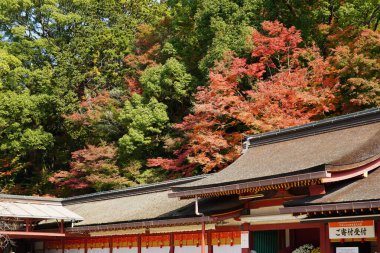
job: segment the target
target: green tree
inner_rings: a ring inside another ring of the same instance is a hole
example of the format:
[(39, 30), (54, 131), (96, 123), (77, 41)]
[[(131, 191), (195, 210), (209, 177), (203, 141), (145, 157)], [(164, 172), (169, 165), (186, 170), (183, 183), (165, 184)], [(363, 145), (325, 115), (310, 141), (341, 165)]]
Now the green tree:
[(10, 188), (16, 183), (38, 182), (45, 172), (44, 162), (54, 143), (54, 139), (52, 134), (48, 132), (42, 127), (42, 123), (48, 118), (47, 113), (39, 108), (49, 108), (48, 104), (49, 98), (45, 95), (31, 95), (26, 92), (19, 94), (9, 91), (0, 93), (0, 159), (2, 167), (1, 172), (1, 187)]
[(151, 98), (146, 104), (140, 95), (135, 94), (131, 99), (126, 101), (124, 107), (120, 113), (118, 120), (119, 120), (121, 125), (125, 130), (126, 133), (119, 139), (120, 152), (122, 156), (126, 156), (125, 160), (127, 161), (133, 159), (144, 156), (144, 152), (151, 151), (157, 146), (160, 134), (167, 126), (169, 119), (166, 112), (166, 105), (157, 101), (155, 98)]

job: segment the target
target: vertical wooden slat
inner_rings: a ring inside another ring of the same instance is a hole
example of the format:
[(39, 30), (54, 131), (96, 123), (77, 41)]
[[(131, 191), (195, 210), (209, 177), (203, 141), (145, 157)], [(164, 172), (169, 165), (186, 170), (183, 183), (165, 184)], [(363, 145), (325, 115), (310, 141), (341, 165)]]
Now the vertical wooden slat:
[(142, 252), (141, 245), (142, 247), (141, 242), (141, 235), (138, 235), (138, 243), (137, 241), (138, 247), (138, 253), (141, 253)]

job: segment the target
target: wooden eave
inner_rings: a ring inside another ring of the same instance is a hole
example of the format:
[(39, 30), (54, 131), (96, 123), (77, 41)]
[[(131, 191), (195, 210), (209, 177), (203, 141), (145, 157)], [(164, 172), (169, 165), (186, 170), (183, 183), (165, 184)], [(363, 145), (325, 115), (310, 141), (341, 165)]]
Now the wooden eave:
[(312, 205), (289, 207), (280, 208), (280, 214), (303, 214), (308, 213), (312, 214), (315, 213), (319, 213), (323, 214), (326, 213), (330, 214), (334, 212), (339, 213), (345, 212), (345, 213), (353, 211), (353, 212), (357, 211), (362, 212), (365, 210), (370, 210), (375, 209), (380, 210), (380, 200), (376, 200), (372, 201), (364, 201), (356, 202), (338, 203), (328, 204)]
[(160, 227), (179, 226), (188, 225), (206, 223), (215, 223), (221, 219), (217, 217), (205, 216), (198, 217), (182, 218), (177, 219), (155, 220), (146, 221), (132, 222), (112, 224), (104, 224), (96, 225), (80, 226), (76, 227), (66, 228), (66, 231), (70, 233), (84, 233), (92, 231), (105, 231), (112, 230), (135, 229), (141, 228)]
[(238, 195), (243, 194), (256, 193), (262, 191), (269, 190), (290, 189), (288, 188), (307, 186), (315, 184), (319, 184), (323, 178), (331, 177), (331, 174), (326, 171), (318, 171), (320, 172), (315, 172), (289, 176), (267, 179), (255, 181), (240, 183), (231, 184), (222, 186), (187, 190), (169, 193), (169, 197), (173, 198), (178, 197), (182, 199), (194, 198), (195, 196), (202, 197), (212, 197), (236, 194)]

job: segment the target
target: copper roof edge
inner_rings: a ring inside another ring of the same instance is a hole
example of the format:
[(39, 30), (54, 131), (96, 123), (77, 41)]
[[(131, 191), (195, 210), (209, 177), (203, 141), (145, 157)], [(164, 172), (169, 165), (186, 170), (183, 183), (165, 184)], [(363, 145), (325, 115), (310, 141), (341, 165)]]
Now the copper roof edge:
[(48, 197), (33, 196), (21, 195), (4, 194), (0, 194), (0, 197), (1, 201), (11, 201), (25, 203), (42, 203), (46, 204), (50, 203), (53, 204), (57, 204), (61, 205), (61, 203), (63, 199), (62, 198)]
[(172, 192), (167, 195), (171, 198), (180, 197), (194, 196), (201, 195), (218, 192), (223, 192), (230, 191), (239, 190), (257, 187), (267, 186), (279, 184), (297, 182), (306, 180), (319, 179), (332, 176), (325, 170), (323, 171), (313, 172), (301, 174), (287, 176), (267, 179), (262, 180), (231, 184), (222, 186), (218, 186), (200, 189), (183, 190), (176, 192)]
[(166, 226), (185, 225), (203, 223), (201, 222), (212, 223), (221, 220), (216, 217), (206, 216), (198, 216), (200, 217), (178, 218), (174, 219), (158, 220), (154, 220), (135, 222), (130, 222), (111, 224), (89, 225), (67, 228), (66, 229), (67, 232), (85, 232), (96, 231), (113, 230), (134, 229), (152, 227)]
[(246, 136), (246, 139), (249, 143), (249, 147), (253, 147), (295, 139), (330, 132), (364, 125), (374, 123), (380, 122), (380, 107), (376, 107), (371, 109), (334, 117), (301, 125), (254, 135)]
[(369, 158), (355, 163), (347, 164), (326, 164), (326, 168), (328, 172), (336, 172), (350, 170), (360, 167), (373, 162), (380, 159), (380, 153)]
[(113, 190), (94, 193), (90, 194), (80, 195), (72, 197), (66, 198), (61, 199), (63, 205), (69, 205), (79, 203), (96, 201), (124, 197), (128, 196), (139, 195), (167, 190), (170, 190), (173, 186), (190, 182), (202, 179), (211, 175), (212, 174), (204, 174), (202, 175), (194, 176), (190, 177), (182, 178), (155, 183), (132, 187), (122, 188), (124, 189)]

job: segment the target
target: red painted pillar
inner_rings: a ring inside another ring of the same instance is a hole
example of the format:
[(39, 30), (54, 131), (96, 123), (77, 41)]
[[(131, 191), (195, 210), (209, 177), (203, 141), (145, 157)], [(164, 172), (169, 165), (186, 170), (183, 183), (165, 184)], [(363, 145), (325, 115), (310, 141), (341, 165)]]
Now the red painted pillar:
[(322, 222), (322, 224), (320, 224), (320, 235), (319, 233), (320, 241), (320, 248), (322, 253), (324, 253), (324, 252), (326, 248), (326, 243), (325, 239), (326, 235), (325, 236), (326, 229), (325, 231), (325, 226)]
[(202, 225), (202, 229), (201, 244), (202, 249), (201, 247), (201, 253), (205, 253), (205, 246), (206, 248), (205, 241), (205, 223), (203, 220)]
[(84, 253), (87, 253), (88, 251), (88, 240), (89, 239), (85, 238), (84, 249)]
[(331, 245), (330, 241), (329, 236), (328, 224), (321, 224), (320, 229), (320, 243), (321, 253), (330, 253), (332, 252)]
[(141, 247), (142, 247), (141, 239), (141, 235), (138, 235), (138, 240), (137, 245), (138, 243), (137, 247), (138, 245), (138, 253), (141, 253), (142, 251)]
[(26, 232), (30, 232), (31, 231), (30, 226), (30, 219), (26, 219), (25, 222)]
[(326, 244), (327, 246), (326, 253), (331, 253), (333, 252), (333, 248), (331, 242), (329, 238), (329, 228), (328, 224), (325, 224), (326, 232), (326, 238), (327, 242)]
[(250, 249), (254, 249), (254, 231), (249, 231), (249, 243)]
[(208, 249), (208, 253), (213, 253), (212, 237), (212, 235), (210, 231), (208, 231), (207, 234), (207, 241)]
[(113, 253), (113, 239), (112, 235), (109, 239), (109, 252), (112, 253)]
[(377, 252), (380, 252), (380, 221), (377, 221), (376, 224), (376, 229), (377, 245)]
[(168, 252), (173, 253), (174, 253), (175, 249), (174, 242), (174, 233), (170, 233), (169, 246), (170, 244), (170, 251)]
[(64, 221), (63, 218), (60, 222), (60, 233), (64, 233)]

